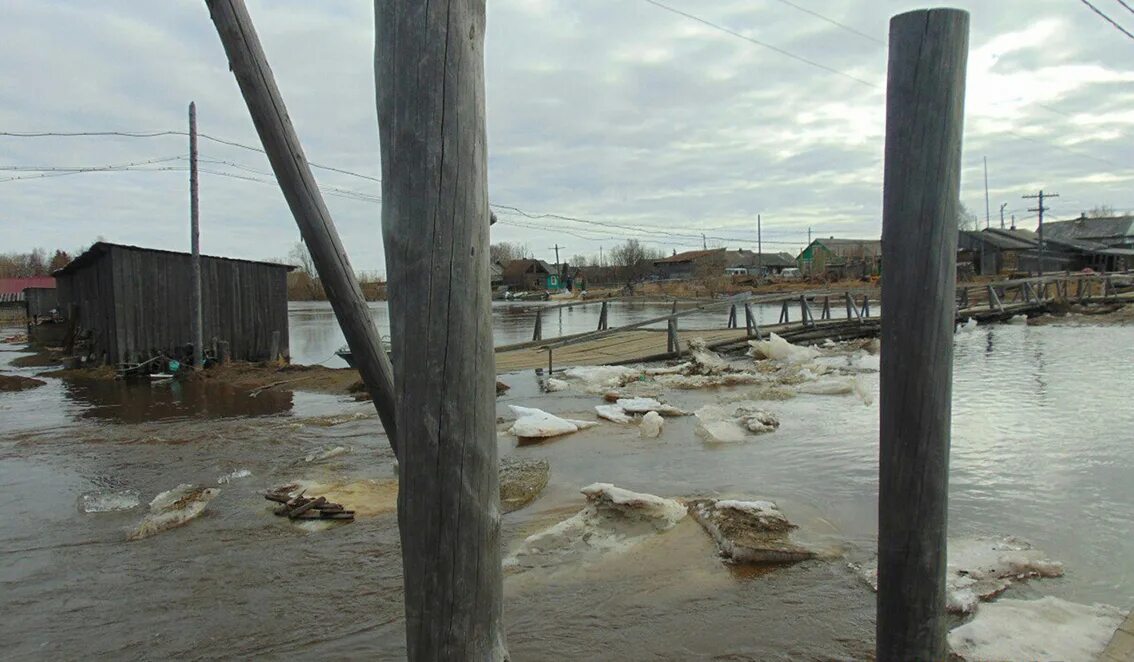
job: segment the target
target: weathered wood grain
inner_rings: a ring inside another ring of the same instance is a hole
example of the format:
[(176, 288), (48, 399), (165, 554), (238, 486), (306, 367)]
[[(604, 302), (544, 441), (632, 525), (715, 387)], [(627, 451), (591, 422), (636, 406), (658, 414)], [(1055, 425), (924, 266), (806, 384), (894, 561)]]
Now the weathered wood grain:
[(484, 75), (485, 0), (444, 0), (427, 3), (375, 0), (375, 77), (382, 170), (382, 226), (389, 283), (400, 456), (398, 511), (405, 590), (407, 652), (409, 660), (503, 660), (508, 658), (502, 620), (503, 591), (495, 407), (495, 376), (491, 318)]
[(944, 619), (947, 505), (957, 233), (954, 219), (958, 197), (969, 18), (965, 11), (937, 8), (900, 14), (890, 22), (882, 245), (886, 274), (882, 288), (880, 425), (879, 560), (876, 654), (878, 661), (946, 659)]

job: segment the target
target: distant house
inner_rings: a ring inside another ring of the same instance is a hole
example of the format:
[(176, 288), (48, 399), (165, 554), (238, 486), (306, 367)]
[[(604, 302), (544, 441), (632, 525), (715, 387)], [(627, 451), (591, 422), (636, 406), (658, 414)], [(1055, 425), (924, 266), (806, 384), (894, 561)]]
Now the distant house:
[(49, 289), (53, 295), (56, 284), (54, 278), (50, 276), (10, 278), (0, 279), (0, 319), (7, 320), (14, 320), (32, 317), (27, 312), (29, 296), (38, 311), (41, 302), (45, 302), (52, 298), (50, 295), (44, 296), (42, 292)]
[[(184, 253), (99, 242), (55, 273), (61, 308), (73, 318), (82, 346), (80, 355), (112, 364), (136, 363), (158, 355), (185, 359), (191, 342), (191, 255)], [(204, 339), (208, 345), (214, 340), (227, 341), (230, 358), (241, 360), (273, 359), (273, 350), (284, 357), (288, 356), (287, 274), (294, 266), (208, 256), (201, 256)]]
[(677, 253), (669, 257), (654, 261), (653, 265), (658, 276), (663, 279), (681, 280), (697, 277), (725, 275), (727, 269), (739, 260), (744, 260), (743, 255), (748, 251), (730, 251), (725, 248), (688, 251)]
[(1134, 216), (1124, 216), (1089, 218), (1084, 215), (1077, 219), (1044, 223), (1043, 227), (1045, 243), (1052, 240), (1061, 241), (1067, 240), (1092, 242), (1103, 245), (1108, 248), (1117, 248), (1134, 249)]
[(504, 284), (504, 279), (503, 274), (504, 268), (499, 261), (490, 261), (490, 282), (492, 289)]
[(765, 277), (780, 274), (784, 269), (796, 267), (796, 259), (789, 253), (766, 253), (762, 254), (741, 250), (739, 257), (731, 262), (727, 271), (736, 275), (744, 274)]
[(804, 249), (796, 259), (797, 265), (804, 274), (840, 279), (845, 278), (855, 278), (880, 274), (882, 269), (881, 260), (881, 240), (866, 240), (829, 237), (822, 239), (815, 239)]
[[(976, 273), (987, 275), (1006, 273), (1033, 273), (1041, 271), (1038, 233), (1033, 231), (1015, 228), (1009, 229), (990, 228), (979, 231), (961, 231), (958, 238), (958, 263), (971, 262)], [(1065, 230), (1057, 231), (1055, 237), (1050, 237), (1049, 224), (1044, 225), (1043, 271), (1076, 271), (1088, 268), (1098, 271), (1117, 271), (1134, 265), (1134, 249), (1109, 246), (1100, 242), (1069, 237), (1070, 232)]]
[(511, 288), (521, 290), (557, 290), (561, 288), (559, 276), (552, 267), (542, 260), (530, 259), (520, 259), (511, 261), (503, 267), (502, 274), (503, 283)]

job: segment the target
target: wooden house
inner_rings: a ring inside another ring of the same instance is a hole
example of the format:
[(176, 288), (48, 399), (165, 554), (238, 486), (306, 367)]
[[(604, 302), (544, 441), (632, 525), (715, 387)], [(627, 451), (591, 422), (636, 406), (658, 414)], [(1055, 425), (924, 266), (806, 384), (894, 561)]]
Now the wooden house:
[[(73, 322), (77, 337), (84, 339), (83, 356), (113, 364), (135, 363), (160, 354), (186, 360), (191, 354), (192, 267), (190, 254), (100, 242), (55, 273), (60, 307)], [(208, 346), (215, 341), (227, 341), (230, 358), (241, 360), (263, 360), (288, 355), (288, 330), (287, 275), (293, 266), (219, 257), (201, 256), (204, 340)]]
[(561, 286), (559, 276), (548, 263), (535, 259), (520, 259), (511, 261), (504, 266), (502, 274), (504, 284), (515, 290), (559, 290)]
[(882, 268), (881, 259), (882, 255), (881, 240), (846, 239), (830, 237), (813, 240), (800, 254), (796, 259), (798, 266), (804, 274), (838, 279), (851, 278), (858, 278), (880, 274)]

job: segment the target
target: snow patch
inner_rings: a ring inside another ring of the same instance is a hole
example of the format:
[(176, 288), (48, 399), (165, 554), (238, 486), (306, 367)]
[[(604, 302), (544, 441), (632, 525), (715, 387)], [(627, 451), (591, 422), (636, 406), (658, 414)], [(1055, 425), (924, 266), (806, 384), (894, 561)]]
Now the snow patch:
[(1118, 609), (1105, 605), (1083, 605), (1048, 596), (1037, 600), (1003, 599), (983, 607), (973, 620), (954, 629), (948, 634), (948, 643), (954, 654), (969, 662), (1021, 660), (1051, 660), (1092, 662), (1105, 648), (1115, 630), (1123, 622), (1123, 615)]
[(1014, 325), (1027, 325), (1028, 321), (1027, 315), (1013, 315), (1007, 322), (1007, 324)]
[(202, 488), (189, 484), (181, 484), (177, 488), (157, 494), (150, 504), (148, 513), (138, 525), (127, 536), (128, 541), (139, 540), (172, 528), (181, 526), (202, 514), (207, 504), (221, 492), (217, 488)]
[(977, 321), (970, 317), (967, 321), (961, 324), (957, 325), (956, 329), (956, 333), (961, 333), (970, 332), (976, 329), (978, 325)]
[(569, 388), (569, 384), (567, 381), (555, 378), (549, 378), (544, 381), (543, 389), (547, 392), (556, 392), (565, 390)]
[(639, 379), (643, 374), (642, 369), (623, 366), (581, 366), (568, 368), (563, 374), (564, 378), (581, 382), (583, 387), (588, 390), (615, 388), (623, 386), (629, 382)]

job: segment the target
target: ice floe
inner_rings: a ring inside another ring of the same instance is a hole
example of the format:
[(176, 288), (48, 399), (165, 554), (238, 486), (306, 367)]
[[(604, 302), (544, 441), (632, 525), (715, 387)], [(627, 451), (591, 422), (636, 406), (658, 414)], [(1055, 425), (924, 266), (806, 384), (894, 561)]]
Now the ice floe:
[(820, 355), (819, 350), (813, 346), (805, 347), (792, 344), (774, 333), (770, 333), (767, 340), (749, 341), (750, 348), (749, 353), (751, 357), (768, 359), (788, 364), (801, 364), (811, 362)]
[(697, 432), (708, 441), (727, 443), (744, 442), (750, 435), (771, 432), (779, 427), (779, 422), (774, 415), (764, 410), (755, 402), (745, 401), (724, 406), (718, 405), (704, 405), (695, 412), (698, 422)]
[(79, 499), (79, 510), (84, 513), (100, 513), (124, 511), (134, 509), (140, 505), (140, 494), (137, 490), (128, 489), (124, 490), (99, 490), (82, 494)]
[(344, 446), (327, 446), (316, 450), (306, 455), (302, 460), (307, 463), (315, 463), (324, 461), (345, 455), (351, 452), (351, 448)]
[(948, 635), (948, 642), (953, 654), (968, 662), (991, 662), (1045, 660), (1058, 660), (1066, 662), (1092, 662), (1103, 652), (1115, 630), (1123, 622), (1123, 615), (1118, 609), (1104, 605), (1083, 605), (1048, 596), (1035, 600), (1003, 599), (982, 607), (972, 620), (952, 630)]
[(149, 512), (143, 519), (127, 536), (127, 540), (133, 541), (149, 537), (166, 530), (181, 526), (202, 514), (208, 503), (221, 492), (217, 488), (202, 488), (189, 484), (182, 484), (174, 489), (160, 493), (150, 502)]
[(540, 409), (509, 405), (517, 419), (508, 431), (520, 438), (544, 438), (558, 436), (571, 433), (597, 425), (595, 422), (561, 418)]
[(238, 479), (244, 478), (252, 476), (252, 472), (247, 469), (238, 469), (219, 477), (217, 480), (217, 484), (226, 484)]
[(768, 563), (791, 563), (813, 558), (815, 553), (791, 541), (789, 534), (795, 527), (778, 508), (775, 503), (768, 501), (755, 501), (699, 499), (688, 502), (688, 509), (691, 515), (715, 541), (721, 556), (730, 562), (759, 564)]
[(660, 436), (665, 421), (657, 411), (649, 411), (643, 417), (639, 427), (641, 437), (646, 438), (656, 438)]
[(659, 533), (669, 530), (687, 515), (686, 507), (678, 501), (648, 494), (634, 492), (606, 483), (595, 483), (580, 490), (588, 502), (577, 514), (525, 539), (505, 561), (505, 567), (526, 568), (556, 565), (571, 560), (589, 560), (605, 554), (624, 551)]

